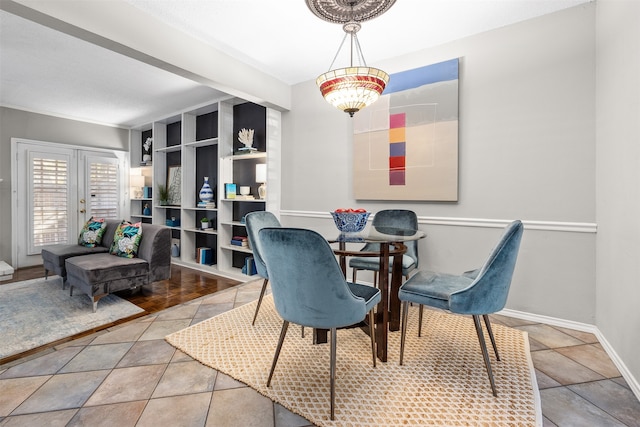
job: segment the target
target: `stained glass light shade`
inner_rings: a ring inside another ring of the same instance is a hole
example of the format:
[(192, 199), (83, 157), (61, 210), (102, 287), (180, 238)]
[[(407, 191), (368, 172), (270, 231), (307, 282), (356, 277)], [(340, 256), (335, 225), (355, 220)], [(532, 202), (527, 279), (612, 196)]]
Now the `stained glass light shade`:
[(316, 82), (324, 98), (333, 106), (347, 113), (351, 116), (356, 112), (375, 102), (384, 90), (389, 80), (389, 75), (384, 71), (371, 67), (350, 67), (331, 70), (321, 75), (317, 78)]

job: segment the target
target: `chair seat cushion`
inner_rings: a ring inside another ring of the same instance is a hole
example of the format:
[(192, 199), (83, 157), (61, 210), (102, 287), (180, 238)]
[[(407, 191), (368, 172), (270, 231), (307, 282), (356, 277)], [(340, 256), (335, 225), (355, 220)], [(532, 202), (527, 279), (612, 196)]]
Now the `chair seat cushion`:
[[(349, 267), (358, 269), (367, 270), (378, 271), (379, 269), (380, 259), (377, 257), (354, 257), (349, 260)], [(407, 255), (402, 255), (402, 261), (403, 275), (406, 276), (409, 272), (415, 268), (415, 260)], [(393, 257), (390, 257), (389, 264), (391, 266), (393, 262)]]
[(381, 301), (381, 295), (380, 290), (374, 287), (355, 283), (347, 282), (348, 286), (353, 294), (364, 299), (365, 301), (367, 311), (371, 310), (373, 307)]
[(402, 302), (406, 300), (425, 305), (448, 310), (449, 308), (449, 301), (451, 294), (466, 288), (473, 282), (473, 278), (455, 275), (439, 273), (423, 270), (415, 274), (400, 287), (399, 294), (399, 298)]

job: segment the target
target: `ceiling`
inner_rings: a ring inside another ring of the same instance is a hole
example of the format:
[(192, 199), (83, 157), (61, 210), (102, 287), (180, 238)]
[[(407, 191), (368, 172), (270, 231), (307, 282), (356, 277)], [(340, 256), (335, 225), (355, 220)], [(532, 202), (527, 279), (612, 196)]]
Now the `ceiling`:
[[(0, 9), (0, 105), (41, 113), (116, 126), (131, 127), (219, 97), (221, 93), (214, 89), (4, 11)], [(314, 79), (328, 69), (344, 34), (340, 25), (326, 22), (312, 15), (304, 0), (123, 0), (128, 3), (190, 35), (288, 84), (294, 84)], [(588, 2), (594, 0), (398, 0), (387, 12), (379, 17), (363, 23), (358, 36), (367, 64), (373, 66), (378, 62)]]

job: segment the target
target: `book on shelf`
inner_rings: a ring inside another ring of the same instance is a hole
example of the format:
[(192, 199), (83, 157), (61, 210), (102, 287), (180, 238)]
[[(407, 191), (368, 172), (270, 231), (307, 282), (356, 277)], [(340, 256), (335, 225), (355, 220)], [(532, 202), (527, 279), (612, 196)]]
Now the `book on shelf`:
[(236, 198), (238, 200), (255, 200), (255, 197), (252, 195), (236, 195), (235, 199)]
[(236, 197), (236, 184), (234, 183), (226, 183), (225, 186), (225, 198), (228, 199), (235, 199)]
[(207, 247), (198, 247), (197, 250), (197, 256), (196, 260), (199, 264), (210, 265), (212, 264), (213, 260), (212, 255), (213, 257), (213, 253), (211, 248)]
[(150, 186), (144, 186), (143, 189), (143, 198), (150, 199), (152, 198), (152, 187)]
[(248, 247), (248, 238), (245, 236), (233, 236), (230, 242), (233, 245), (237, 246)]
[(245, 258), (245, 262), (243, 267), (242, 268), (242, 273), (251, 276), (257, 274), (257, 271), (254, 258), (251, 256), (249, 256)]
[(215, 209), (216, 207), (216, 206), (215, 202), (205, 202), (201, 201), (197, 203), (197, 207), (200, 208)]

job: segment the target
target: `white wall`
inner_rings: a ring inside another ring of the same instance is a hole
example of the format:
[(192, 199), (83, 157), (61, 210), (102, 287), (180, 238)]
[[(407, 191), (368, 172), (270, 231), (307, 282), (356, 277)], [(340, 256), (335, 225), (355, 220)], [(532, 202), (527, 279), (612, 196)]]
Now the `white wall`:
[(597, 89), (596, 94), (597, 134), (597, 218), (598, 222), (597, 253), (596, 323), (606, 339), (635, 378), (640, 378), (640, 250), (640, 145), (638, 139), (640, 132), (640, 1), (598, 0), (597, 9)]
[[(420, 243), (421, 267), (462, 272), (480, 265), (501, 233), (497, 228), (485, 228), (485, 220), (497, 220), (499, 225), (517, 217), (525, 222), (525, 233), (507, 308), (595, 325), (595, 4), (591, 3), (461, 40), (433, 49), (418, 52), (374, 65), (393, 73), (460, 56), (459, 202), (455, 203), (429, 202), (391, 203), (353, 200), (352, 187), (351, 118), (324, 102), (313, 80), (293, 87), (291, 111), (283, 115), (285, 121), (282, 167), (283, 223), (296, 225), (311, 224), (318, 227), (331, 223), (328, 212), (338, 207), (361, 206), (373, 211), (393, 206), (405, 207), (416, 211), (428, 236)], [(295, 217), (297, 211), (327, 216), (324, 221)], [(444, 218), (447, 224), (438, 226), (433, 218)], [(559, 231), (565, 224), (570, 231)]]

